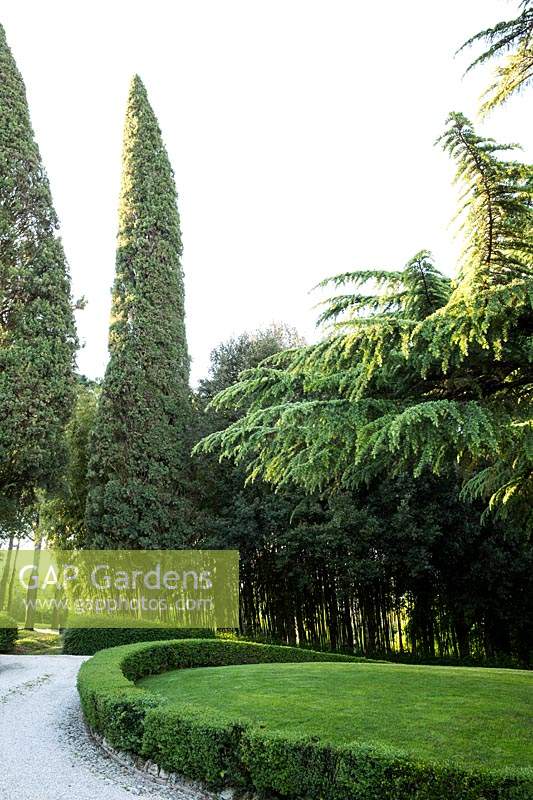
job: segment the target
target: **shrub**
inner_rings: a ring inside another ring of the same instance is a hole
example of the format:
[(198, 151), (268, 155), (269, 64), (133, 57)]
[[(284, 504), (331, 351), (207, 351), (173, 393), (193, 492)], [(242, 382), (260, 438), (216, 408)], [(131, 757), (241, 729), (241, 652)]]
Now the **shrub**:
[(533, 789), (533, 770), (469, 770), (456, 764), (421, 762), (416, 757), (391, 748), (357, 743), (346, 745), (329, 744), (318, 739), (279, 732), (268, 732), (249, 722), (221, 713), (209, 713), (187, 704), (187, 697), (171, 702), (135, 685), (132, 681), (171, 669), (253, 663), (328, 661), (358, 661), (363, 660), (337, 654), (239, 641), (198, 639), (129, 645), (101, 652), (81, 666), (78, 683), (82, 706), (89, 726), (103, 735), (113, 746), (143, 755), (168, 771), (173, 771), (215, 787), (228, 784), (264, 795), (280, 796), (296, 800), (315, 798), (326, 800), (434, 800), (450, 797), (461, 800), (529, 800)]
[(294, 798), (333, 798), (332, 790), (336, 785), (337, 750), (331, 746), (320, 742), (316, 738), (249, 729), (243, 736), (240, 745), (241, 758), (249, 778), (250, 785), (263, 795), (275, 794)]
[(74, 655), (93, 655), (99, 651), (112, 647), (144, 642), (165, 640), (169, 639), (174, 640), (184, 638), (214, 638), (214, 631), (207, 629), (192, 629), (182, 628), (178, 629), (146, 628), (141, 627), (135, 628), (122, 628), (118, 627), (104, 628), (92, 627), (90, 628), (66, 628), (63, 634), (63, 653)]
[(530, 796), (533, 785), (533, 772), (524, 770), (508, 771), (469, 770), (454, 764), (421, 762), (413, 756), (382, 745), (351, 744), (342, 746), (330, 745), (308, 737), (249, 730), (241, 740), (241, 756), (249, 775), (250, 785), (264, 795), (280, 795), (298, 800), (306, 798), (323, 798), (329, 800), (409, 800), (442, 800), (445, 796), (457, 800), (525, 800)]
[(18, 635), (18, 629), (16, 621), (7, 615), (0, 612), (0, 653), (9, 653), (13, 651)]
[(238, 721), (230, 720), (221, 714), (207, 713), (195, 708), (185, 706), (177, 708), (161, 705), (147, 712), (144, 728), (142, 755), (157, 763), (164, 769), (171, 772), (177, 772), (193, 780), (200, 780), (213, 786), (222, 785), (226, 782), (236, 785), (247, 786), (248, 782), (240, 760), (240, 743), (246, 726)]

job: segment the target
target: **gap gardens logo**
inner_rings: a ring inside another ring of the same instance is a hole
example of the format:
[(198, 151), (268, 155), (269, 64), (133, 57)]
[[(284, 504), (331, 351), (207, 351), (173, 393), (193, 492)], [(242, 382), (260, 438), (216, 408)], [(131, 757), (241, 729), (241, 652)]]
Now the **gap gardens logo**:
[(237, 551), (139, 550), (94, 550), (72, 551), (48, 550), (20, 550), (13, 554), (0, 550), (0, 572), (9, 571), (13, 579), (13, 606), (20, 610), (20, 616), (25, 616), (29, 611), (44, 622), (64, 627), (164, 627), (227, 628), (238, 627), (239, 591), (239, 556)]

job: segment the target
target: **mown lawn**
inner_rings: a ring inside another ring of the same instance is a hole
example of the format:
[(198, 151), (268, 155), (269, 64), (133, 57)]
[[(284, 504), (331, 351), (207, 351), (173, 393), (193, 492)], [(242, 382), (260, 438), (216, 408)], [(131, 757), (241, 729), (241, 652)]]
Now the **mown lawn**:
[(267, 728), (318, 736), (322, 739), (337, 742), (358, 741), (393, 745), (425, 758), (444, 759), (492, 767), (532, 765), (533, 761), (533, 675), (525, 671), (400, 665), (379, 663), (307, 663), (303, 664), (267, 664), (179, 670), (143, 679), (140, 684), (173, 700), (249, 720)]

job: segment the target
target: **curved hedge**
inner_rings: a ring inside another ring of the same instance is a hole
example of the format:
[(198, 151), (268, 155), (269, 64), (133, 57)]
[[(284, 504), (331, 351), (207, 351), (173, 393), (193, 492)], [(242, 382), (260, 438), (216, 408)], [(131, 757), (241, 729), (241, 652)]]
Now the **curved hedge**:
[(253, 663), (327, 661), (357, 661), (361, 659), (329, 653), (237, 641), (182, 640), (131, 645), (101, 652), (81, 666), (78, 679), (78, 687), (85, 716), (90, 727), (105, 737), (112, 746), (141, 755), (167, 770), (216, 786), (227, 784), (258, 793), (282, 796), (295, 800), (318, 798), (322, 800), (440, 800), (444, 797), (465, 800), (531, 800), (533, 789), (533, 770), (468, 770), (455, 764), (420, 762), (414, 757), (388, 747), (356, 743), (339, 746), (325, 743), (315, 738), (266, 731), (245, 721), (205, 711), (178, 701), (171, 702), (134, 684), (139, 678), (173, 669)]
[(214, 631), (207, 629), (192, 629), (182, 628), (178, 629), (146, 628), (141, 627), (135, 628), (121, 628), (117, 627), (107, 628), (67, 628), (63, 633), (63, 653), (73, 655), (93, 655), (99, 651), (107, 648), (135, 643), (168, 640), (185, 639), (215, 638)]
[(0, 653), (10, 653), (13, 651), (15, 643), (18, 637), (18, 631), (17, 622), (12, 618), (6, 614), (0, 612)]

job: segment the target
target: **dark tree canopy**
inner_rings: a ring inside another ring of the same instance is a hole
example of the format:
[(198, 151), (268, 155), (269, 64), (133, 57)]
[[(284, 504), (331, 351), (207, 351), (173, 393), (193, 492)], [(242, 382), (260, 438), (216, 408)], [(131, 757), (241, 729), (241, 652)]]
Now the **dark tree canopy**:
[(85, 515), (88, 489), (87, 472), (91, 449), (90, 444), (91, 434), (93, 430), (100, 388), (98, 384), (81, 378), (78, 383), (76, 403), (71, 418), (66, 427), (66, 438), (68, 458), (62, 478), (54, 493), (45, 497), (40, 505), (40, 525), (48, 542), (59, 548), (84, 547), (88, 545), (85, 524)]
[(54, 487), (65, 459), (64, 428), (75, 400), (74, 364), (77, 342), (70, 291), (70, 278), (62, 245), (57, 233), (58, 221), (53, 206), (49, 185), (32, 129), (24, 84), (6, 41), (4, 29), (0, 25), (0, 406), (2, 411), (0, 422), (0, 493), (3, 511), (20, 501), (30, 503), (34, 489)]
[[(445, 658), (515, 660), (525, 664), (529, 658), (531, 613), (531, 552), (519, 530), (515, 534), (492, 522), (479, 526), (480, 506), (459, 498), (460, 482), (455, 469), (438, 479), (427, 470), (415, 480), (405, 473), (396, 477), (381, 476), (356, 490), (307, 494), (293, 485), (274, 489), (260, 479), (245, 486), (246, 466), (219, 461), (216, 454), (201, 453), (196, 456), (198, 521), (196, 545), (240, 550), (241, 595), (241, 628), (246, 634), (273, 640), (382, 655), (424, 659)], [(278, 326), (251, 334), (243, 334), (219, 346), (212, 354), (210, 376), (199, 383), (199, 410), (218, 392), (232, 385), (240, 371), (250, 369), (282, 349), (303, 344), (298, 337)], [(425, 316), (428, 304), (444, 304), (451, 290), (450, 281), (439, 274), (426, 253), (421, 253), (402, 271), (392, 274), (385, 313), (396, 314), (404, 303), (414, 316)], [(209, 409), (197, 418), (203, 434), (239, 420), (244, 412)], [(378, 271), (374, 273), (375, 284), (382, 280)]]
[(187, 528), (185, 489), (190, 443), (189, 359), (185, 329), (183, 274), (180, 261), (182, 246), (174, 178), (157, 121), (140, 78), (136, 76), (130, 87), (124, 134), (122, 187), (119, 216), (118, 246), (109, 338), (110, 359), (105, 376), (96, 420), (89, 471), (90, 488), (87, 506), (87, 526), (90, 540), (97, 546), (168, 547), (183, 543)]

